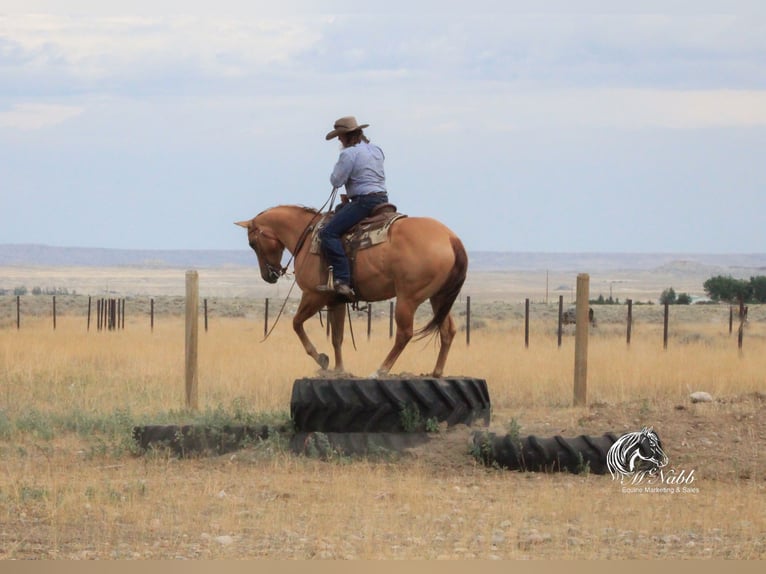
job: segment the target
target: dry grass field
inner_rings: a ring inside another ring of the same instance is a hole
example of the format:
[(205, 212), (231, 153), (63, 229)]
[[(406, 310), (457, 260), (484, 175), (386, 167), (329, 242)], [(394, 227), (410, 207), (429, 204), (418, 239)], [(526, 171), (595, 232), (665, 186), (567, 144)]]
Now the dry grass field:
[[(214, 558), (501, 558), (766, 558), (766, 394), (766, 322), (763, 309), (751, 308), (742, 351), (728, 331), (728, 309), (718, 307), (674, 308), (669, 348), (663, 351), (661, 307), (635, 306), (632, 342), (626, 346), (624, 307), (597, 309), (599, 324), (589, 340), (588, 407), (572, 408), (574, 340), (570, 330), (557, 347), (554, 306), (534, 305), (529, 348), (524, 347), (523, 304), (497, 302), (474, 306), (470, 346), (462, 329), (450, 355), (446, 375), (486, 378), (493, 406), (491, 430), (541, 436), (622, 433), (653, 425), (663, 439), (673, 469), (694, 471), (694, 491), (675, 493), (626, 493), (609, 475), (521, 473), (482, 466), (469, 452), (470, 428), (437, 432), (425, 448), (368, 459), (337, 454), (326, 461), (293, 454), (279, 435), (226, 455), (179, 458), (164, 450), (138, 454), (129, 434), (133, 424), (231, 420), (279, 425), (288, 421), (292, 381), (318, 373), (289, 328), (289, 313), (265, 342), (259, 302), (216, 300), (208, 332), (200, 332), (199, 413), (184, 411), (184, 327), (178, 300), (169, 299), (151, 333), (144, 303), (128, 302), (142, 311), (128, 314), (124, 331), (86, 333), (81, 300), (62, 301), (55, 332), (46, 305), (33, 314), (28, 300), (21, 330), (15, 327), (13, 300), (1, 302), (0, 353), (0, 557), (85, 559)], [(357, 351), (346, 340), (346, 368), (359, 377), (375, 370), (389, 346), (387, 313), (378, 312), (368, 341), (365, 315), (353, 316)], [(436, 352), (433, 341), (413, 342), (394, 369), (416, 375), (431, 370)], [(330, 351), (323, 327), (313, 320), (308, 329), (321, 351)], [(715, 402), (691, 404), (688, 394), (700, 390), (712, 393)]]

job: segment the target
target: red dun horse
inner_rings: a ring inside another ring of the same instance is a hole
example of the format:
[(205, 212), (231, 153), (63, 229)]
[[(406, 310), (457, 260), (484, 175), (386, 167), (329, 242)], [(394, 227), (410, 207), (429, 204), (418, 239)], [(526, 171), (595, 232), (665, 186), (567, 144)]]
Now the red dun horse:
[[(396, 337), (392, 348), (375, 374), (379, 376), (388, 373), (414, 334), (413, 327), (415, 312), (421, 303), (429, 299), (435, 316), (416, 334), (423, 336), (439, 331), (440, 347), (433, 376), (441, 377), (456, 330), (450, 311), (466, 278), (468, 258), (461, 241), (452, 231), (438, 221), (429, 218), (407, 217), (396, 220), (390, 227), (388, 241), (359, 251), (353, 264), (353, 287), (359, 300), (380, 301), (395, 297)], [(248, 230), (248, 240), (257, 257), (262, 278), (269, 283), (275, 283), (286, 270), (281, 265), (284, 248), (288, 249), (294, 257), (295, 279), (303, 294), (293, 320), (293, 328), (308, 354), (325, 370), (330, 363), (327, 355), (318, 353), (304, 330), (304, 322), (324, 307), (328, 307), (328, 320), (331, 327), (336, 370), (344, 371), (341, 350), (346, 309), (344, 302), (332, 291), (322, 291), (317, 287), (327, 283), (328, 269), (318, 254), (311, 253), (309, 234), (321, 216), (315, 209), (284, 205), (265, 210), (252, 219), (236, 223)]]

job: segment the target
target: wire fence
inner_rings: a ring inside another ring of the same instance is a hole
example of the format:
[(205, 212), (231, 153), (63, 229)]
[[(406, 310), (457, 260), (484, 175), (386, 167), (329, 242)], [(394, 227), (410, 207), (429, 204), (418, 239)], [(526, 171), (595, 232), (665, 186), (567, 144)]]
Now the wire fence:
[[(27, 318), (50, 317), (52, 329), (56, 329), (60, 317), (83, 318), (83, 326), (87, 331), (104, 332), (125, 330), (127, 316), (134, 319), (133, 326), (145, 321), (152, 333), (159, 318), (184, 315), (185, 298), (178, 296), (114, 298), (73, 295), (17, 295), (13, 296), (0, 296), (0, 328), (23, 328)], [(564, 297), (560, 294), (557, 305), (535, 304), (527, 297), (519, 313), (519, 304), (509, 304), (505, 302), (480, 302), (478, 311), (470, 296), (462, 296), (453, 306), (453, 313), (465, 335), (465, 344), (470, 346), (473, 330), (482, 328), (489, 317), (522, 326), (524, 347), (530, 347), (532, 327), (544, 321), (547, 327), (554, 322), (557, 344), (561, 347), (565, 332), (575, 323), (574, 305), (570, 304), (565, 308)], [(624, 303), (611, 305), (591, 304), (589, 311), (590, 327), (598, 328), (600, 315), (609, 315), (611, 324), (623, 324), (626, 344), (631, 345), (637, 309), (650, 309), (643, 318), (644, 323), (659, 323), (662, 328), (662, 347), (667, 350), (673, 329), (680, 324), (671, 320), (676, 312), (687, 306), (634, 304), (633, 299), (627, 299)], [(201, 298), (198, 306), (205, 333), (216, 320), (235, 317), (246, 317), (263, 321), (264, 337), (280, 315), (274, 311), (274, 303), (278, 309), (282, 302), (269, 299), (219, 298)], [(366, 320), (366, 334), (369, 339), (375, 324), (382, 319), (387, 319), (389, 338), (395, 335), (395, 300), (365, 303), (353, 308), (349, 307), (349, 322), (362, 318)], [(733, 305), (714, 305), (720, 322), (728, 323), (728, 334), (736, 334), (738, 348), (743, 349), (749, 308), (743, 304)], [(317, 318), (330, 335), (326, 312), (322, 310)], [(293, 313), (297, 300), (284, 308), (287, 315)], [(418, 313), (428, 313), (425, 304)]]

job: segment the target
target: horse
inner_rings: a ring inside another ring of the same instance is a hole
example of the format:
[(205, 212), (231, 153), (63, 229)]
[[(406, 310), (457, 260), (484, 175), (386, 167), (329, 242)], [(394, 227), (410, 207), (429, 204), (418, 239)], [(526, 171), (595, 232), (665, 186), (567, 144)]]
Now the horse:
[[(396, 298), (395, 309), (396, 334), (392, 348), (372, 377), (386, 376), (413, 336), (421, 338), (438, 332), (440, 345), (432, 376), (438, 378), (442, 376), (451, 344), (457, 332), (451, 309), (465, 281), (469, 258), (459, 237), (443, 223), (429, 217), (401, 217), (390, 224), (387, 241), (356, 252), (352, 264), (352, 284), (359, 301), (373, 302)], [(294, 259), (294, 278), (302, 293), (299, 305), (293, 319), (293, 328), (308, 355), (325, 371), (329, 366), (329, 357), (323, 353), (319, 354), (304, 330), (304, 322), (327, 306), (336, 371), (345, 372), (341, 350), (347, 302), (333, 292), (322, 288), (328, 281), (328, 269), (322, 257), (309, 249), (310, 235), (323, 215), (317, 209), (296, 205), (279, 205), (263, 211), (250, 220), (240, 221), (235, 224), (247, 229), (249, 245), (256, 254), (262, 279), (273, 284), (288, 270), (281, 266), (284, 249), (288, 250)], [(428, 298), (434, 315), (425, 326), (415, 333), (413, 325), (416, 309)]]
[(650, 427), (644, 427), (641, 431), (628, 433), (620, 437), (610, 448), (607, 454), (607, 465), (613, 480), (619, 476), (623, 478), (632, 476), (637, 473), (639, 477), (633, 481), (638, 483), (645, 474), (653, 475), (658, 469), (668, 465), (668, 458), (663, 449), (657, 433)]

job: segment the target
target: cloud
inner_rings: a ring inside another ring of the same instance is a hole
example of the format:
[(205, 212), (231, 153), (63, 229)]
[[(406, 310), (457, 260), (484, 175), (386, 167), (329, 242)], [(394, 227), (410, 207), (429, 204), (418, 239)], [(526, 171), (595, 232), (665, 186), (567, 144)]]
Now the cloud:
[(766, 29), (760, 20), (735, 11), (720, 14), (670, 13), (528, 13), (414, 14), (405, 18), (398, 14), (322, 14), (265, 15), (249, 9), (239, 18), (223, 12), (210, 16), (169, 14), (145, 16), (115, 13), (103, 16), (62, 14), (13, 14), (0, 16), (0, 81), (5, 75), (33, 88), (41, 84), (51, 87), (52, 81), (40, 82), (40, 78), (57, 78), (60, 84), (72, 83), (80, 90), (145, 89), (167, 76), (187, 91), (192, 85), (209, 89), (220, 79), (223, 90), (252, 88), (253, 83), (272, 85), (264, 80), (336, 84), (366, 77), (388, 82), (400, 81), (404, 87), (411, 80), (463, 83), (482, 81), (505, 82), (521, 88), (544, 87), (567, 89), (589, 87), (708, 89), (766, 89), (766, 76), (761, 65), (766, 47)]
[(36, 130), (60, 124), (83, 113), (83, 108), (77, 106), (33, 103), (22, 103), (14, 105), (9, 111), (0, 112), (0, 127), (11, 128), (21, 130)]
[(102, 91), (116, 85), (136, 87), (145, 82), (150, 83), (164, 74), (175, 78), (181, 73), (202, 81), (211, 78), (238, 78), (251, 77), (265, 70), (289, 67), (299, 54), (311, 48), (318, 38), (318, 32), (300, 19), (255, 18), (248, 20), (238, 20), (221, 16), (211, 19), (198, 16), (151, 17), (125, 16), (94, 17), (90, 16), (65, 16), (49, 14), (0, 15), (0, 77), (10, 76), (28, 85), (40, 85), (39, 78), (54, 76), (62, 83), (73, 81), (80, 90)]
[(502, 112), (480, 127), (488, 131), (546, 128), (607, 128), (630, 129), (653, 128), (685, 129), (766, 126), (766, 90), (680, 90), (605, 88), (595, 88), (517, 93), (501, 93), (483, 98), (482, 107)]

